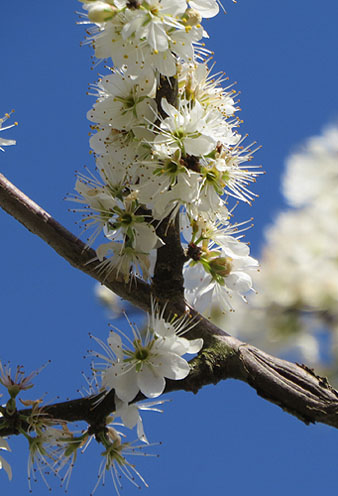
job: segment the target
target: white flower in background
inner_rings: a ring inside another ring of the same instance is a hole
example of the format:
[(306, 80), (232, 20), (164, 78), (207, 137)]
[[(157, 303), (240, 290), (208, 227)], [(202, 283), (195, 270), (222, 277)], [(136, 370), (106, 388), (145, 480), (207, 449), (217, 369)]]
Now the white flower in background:
[(101, 304), (108, 309), (110, 317), (114, 318), (118, 318), (122, 314), (123, 308), (122, 299), (115, 293), (102, 284), (97, 282), (94, 289), (95, 295)]
[[(2, 127), (2, 126), (5, 121), (10, 118), (10, 116), (13, 111), (10, 113), (6, 113), (1, 119), (0, 117), (0, 131), (8, 130), (9, 129), (13, 127), (18, 124), (16, 122), (12, 125), (4, 127)], [(13, 140), (5, 139), (0, 137), (0, 150), (4, 151), (3, 146), (8, 146), (15, 145), (17, 141)]]
[(283, 193), (290, 205), (297, 207), (314, 204), (320, 208), (321, 202), (327, 197), (331, 195), (337, 197), (338, 193), (338, 126), (331, 126), (324, 130), (323, 135), (309, 138), (305, 143), (297, 152), (290, 155), (286, 162), (286, 172), (283, 179)]
[(104, 368), (102, 372), (102, 386), (108, 391), (114, 389), (118, 398), (124, 402), (129, 402), (133, 400), (139, 391), (149, 398), (159, 397), (163, 393), (165, 386), (165, 378), (176, 380), (184, 379), (190, 372), (189, 364), (182, 356), (188, 353), (196, 354), (202, 347), (203, 343), (202, 339), (189, 340), (181, 336), (191, 329), (194, 325), (187, 316), (166, 323), (163, 317), (163, 312), (159, 313), (156, 306), (148, 317), (148, 322), (144, 331), (140, 331), (130, 323), (133, 336), (132, 340), (128, 338), (128, 346), (124, 345), (119, 334), (112, 331), (108, 339), (108, 346), (98, 340), (108, 356), (100, 354), (95, 355), (105, 361)]
[[(12, 472), (11, 467), (7, 461), (1, 456), (0, 457), (0, 470), (3, 469), (7, 474), (9, 480), (13, 479), (12, 478)], [(0, 437), (0, 450), (11, 451), (11, 450), (7, 442), (4, 438)], [(2, 416), (1, 413), (0, 416)]]
[(312, 366), (318, 365), (321, 357), (320, 342), (323, 338), (323, 333), (318, 329), (323, 325), (310, 313), (298, 314), (294, 310), (286, 311), (286, 308), (270, 302), (268, 294), (262, 294), (263, 287), (260, 283), (261, 273), (257, 271), (253, 275), (254, 286), (259, 292), (248, 299), (248, 305), (243, 305), (233, 296), (233, 305), (236, 311), (224, 313), (219, 307), (213, 306), (211, 313), (211, 319), (216, 325), (242, 340), (248, 341), (253, 345), (264, 349), (270, 353), (281, 356), (287, 356), (291, 359), (304, 362)]
[(284, 212), (277, 217), (275, 224), (268, 229), (266, 235), (267, 243), (263, 253), (264, 275), (263, 286), (270, 295), (271, 300), (285, 306), (301, 305), (322, 308), (334, 307), (338, 300), (338, 265), (337, 260), (338, 254), (337, 245), (331, 241), (337, 238), (338, 207), (335, 214), (324, 215), (316, 208), (309, 208), (296, 211)]
[(296, 208), (286, 210), (278, 214), (273, 224), (266, 229), (265, 236), (266, 240), (261, 259), (259, 272), (253, 273), (254, 285), (258, 293), (249, 299), (249, 304), (236, 307), (236, 312), (224, 316), (215, 306), (211, 313), (214, 321), (242, 339), (248, 339), (257, 346), (265, 346), (272, 353), (286, 353), (296, 360), (303, 360), (319, 369), (324, 366), (320, 373), (327, 375), (334, 374), (337, 381), (338, 343), (338, 261), (338, 247), (334, 240), (338, 239), (338, 128), (332, 126), (323, 131), (322, 135), (308, 139), (303, 147), (287, 159), (283, 187), (287, 201)]

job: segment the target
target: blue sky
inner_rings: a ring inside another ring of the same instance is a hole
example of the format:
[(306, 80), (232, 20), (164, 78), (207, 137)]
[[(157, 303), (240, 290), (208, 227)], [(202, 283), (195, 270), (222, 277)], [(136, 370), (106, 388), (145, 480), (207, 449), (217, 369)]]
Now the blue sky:
[[(262, 145), (254, 163), (261, 163), (267, 174), (259, 180), (255, 190), (261, 197), (250, 207), (237, 208), (238, 220), (255, 216), (255, 226), (247, 235), (254, 254), (258, 257), (264, 227), (281, 207), (280, 178), (286, 156), (307, 137), (319, 133), (326, 124), (338, 119), (337, 1), (329, 0), (320, 4), (313, 0), (273, 2), (269, 0), (238, 0), (237, 4), (223, 0), (228, 13), (204, 23), (211, 37), (206, 45), (215, 52), (216, 70), (224, 70), (240, 92), (242, 131)], [(201, 496), (207, 493), (268, 495), (333, 493), (337, 486), (337, 431), (325, 426), (306, 426), (259, 397), (243, 383), (228, 381), (213, 387), (206, 387), (198, 396), (178, 392), (165, 407), (165, 414), (145, 414), (145, 426), (150, 440), (163, 442), (148, 451), (160, 455), (159, 459), (137, 457), (137, 467), (151, 487), (141, 492), (148, 496), (191, 493)], [(81, 170), (85, 164), (93, 168), (93, 159), (89, 156), (87, 111), (93, 102), (86, 94), (88, 84), (94, 82), (103, 65), (90, 70), (90, 49), (79, 45), (84, 36), (84, 27), (75, 25), (80, 4), (72, 0), (61, 0), (57, 3), (37, 0), (27, 3), (7, 2), (2, 8), (0, 33), (2, 52), (2, 71), (0, 81), (0, 114), (15, 108), (19, 126), (4, 136), (17, 139), (17, 147), (8, 148), (0, 157), (1, 172), (71, 230), (77, 234), (76, 217), (67, 211), (71, 205), (62, 199), (74, 189), (74, 170)], [(34, 388), (24, 396), (32, 399), (46, 393), (46, 401), (50, 402), (75, 396), (84, 383), (79, 371), (89, 369), (83, 357), (92, 345), (88, 336), (89, 331), (105, 340), (107, 332), (107, 318), (93, 297), (93, 281), (71, 267), (48, 247), (6, 214), (0, 212), (2, 269), (1, 274), (1, 338), (0, 360), (24, 365), (27, 372), (36, 369), (50, 358), (53, 362), (41, 373)], [(5, 474), (0, 472), (0, 486), (4, 495), (28, 494), (26, 476), (27, 450), (23, 439), (10, 439), (13, 452), (5, 456), (13, 466), (14, 480), (9, 484)], [(74, 471), (69, 489), (70, 494), (89, 494), (95, 483), (100, 458), (94, 443), (81, 458)], [(113, 494), (113, 485), (107, 482), (106, 486), (97, 490), (97, 496)], [(34, 486), (34, 495), (47, 495), (47, 488), (40, 482)], [(135, 495), (136, 491), (125, 482), (122, 494)], [(53, 494), (63, 494), (63, 490), (56, 486)]]

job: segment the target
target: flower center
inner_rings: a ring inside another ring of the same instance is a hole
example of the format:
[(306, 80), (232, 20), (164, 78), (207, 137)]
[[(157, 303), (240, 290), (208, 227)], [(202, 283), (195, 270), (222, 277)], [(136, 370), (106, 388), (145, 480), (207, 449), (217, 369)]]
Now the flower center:
[(136, 360), (140, 361), (144, 361), (148, 358), (150, 354), (148, 349), (146, 348), (139, 348), (135, 351), (135, 355), (134, 356)]

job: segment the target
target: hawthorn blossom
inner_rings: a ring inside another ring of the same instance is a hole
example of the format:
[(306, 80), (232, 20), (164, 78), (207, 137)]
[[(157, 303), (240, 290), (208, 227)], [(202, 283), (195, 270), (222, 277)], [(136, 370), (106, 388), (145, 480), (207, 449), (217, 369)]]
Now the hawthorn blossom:
[[(1, 455), (0, 458), (0, 470), (3, 469), (4, 469), (7, 474), (9, 480), (13, 479), (12, 478), (12, 470), (10, 465)], [(0, 450), (11, 451), (11, 450), (7, 442), (4, 438), (0, 436)], [(0, 413), (0, 417), (2, 416)]]
[(108, 391), (114, 389), (118, 398), (124, 402), (131, 402), (140, 390), (147, 398), (154, 398), (159, 396), (163, 393), (165, 386), (165, 378), (176, 380), (184, 379), (190, 372), (189, 364), (182, 356), (186, 354), (197, 353), (202, 348), (203, 339), (188, 340), (182, 336), (193, 326), (186, 316), (169, 322), (164, 321), (163, 312), (159, 313), (157, 309), (153, 307), (153, 312), (148, 315), (148, 323), (145, 330), (141, 332), (130, 323), (133, 336), (132, 340), (128, 338), (128, 346), (124, 345), (120, 336), (117, 332), (111, 331), (107, 341), (108, 346), (97, 339), (108, 355), (99, 354), (95, 355), (104, 360), (102, 375), (102, 386)]
[[(8, 130), (18, 124), (16, 122), (12, 125), (4, 127), (2, 127), (3, 123), (8, 119), (9, 119), (11, 114), (13, 111), (10, 113), (6, 113), (1, 119), (0, 117), (0, 131)], [(4, 151), (3, 146), (8, 146), (15, 145), (16, 143), (16, 141), (2, 138), (0, 138), (0, 150)]]

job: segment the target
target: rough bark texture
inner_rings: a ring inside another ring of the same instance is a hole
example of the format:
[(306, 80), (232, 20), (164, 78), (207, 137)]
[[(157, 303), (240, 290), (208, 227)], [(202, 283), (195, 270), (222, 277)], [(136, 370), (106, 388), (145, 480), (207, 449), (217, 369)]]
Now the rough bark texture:
[[(183, 300), (179, 301), (168, 299), (165, 313), (181, 315), (188, 311), (196, 322), (195, 327), (188, 333), (190, 338), (203, 337), (205, 346), (198, 356), (191, 361), (191, 373), (186, 379), (179, 381), (167, 381), (166, 391), (183, 390), (195, 393), (206, 384), (213, 384), (229, 378), (242, 380), (255, 389), (260, 396), (274, 403), (306, 423), (321, 422), (338, 428), (338, 393), (328, 383), (326, 379), (318, 376), (306, 366), (291, 363), (272, 356), (250, 345), (233, 338), (187, 306)], [(94, 250), (86, 249), (85, 245), (7, 180), (4, 176), (0, 175), (0, 206), (32, 232), (40, 237), (73, 266), (100, 281), (119, 295), (145, 310), (150, 310), (150, 286), (136, 279), (131, 285), (111, 277), (107, 281), (99, 270)], [(94, 433), (104, 425), (106, 417), (114, 408), (113, 394), (111, 392), (97, 405), (97, 397), (88, 397), (47, 406), (43, 409), (50, 417), (67, 421), (86, 420), (90, 425)], [(1, 435), (18, 434), (19, 414), (29, 415), (30, 409), (22, 410), (10, 418), (0, 420)], [(143, 399), (140, 394), (135, 400)]]
[[(156, 229), (157, 235), (165, 242), (164, 246), (157, 250), (157, 256), (152, 283), (152, 291), (160, 298), (181, 301), (184, 295), (184, 282), (182, 273), (183, 265), (186, 259), (180, 240), (179, 219), (178, 214), (175, 218), (170, 215), (161, 221)], [(161, 103), (163, 97), (172, 105), (177, 107), (178, 99), (178, 83), (175, 77), (168, 78), (161, 76), (159, 87), (156, 94), (156, 101), (159, 113), (163, 119), (168, 115), (163, 111)]]

